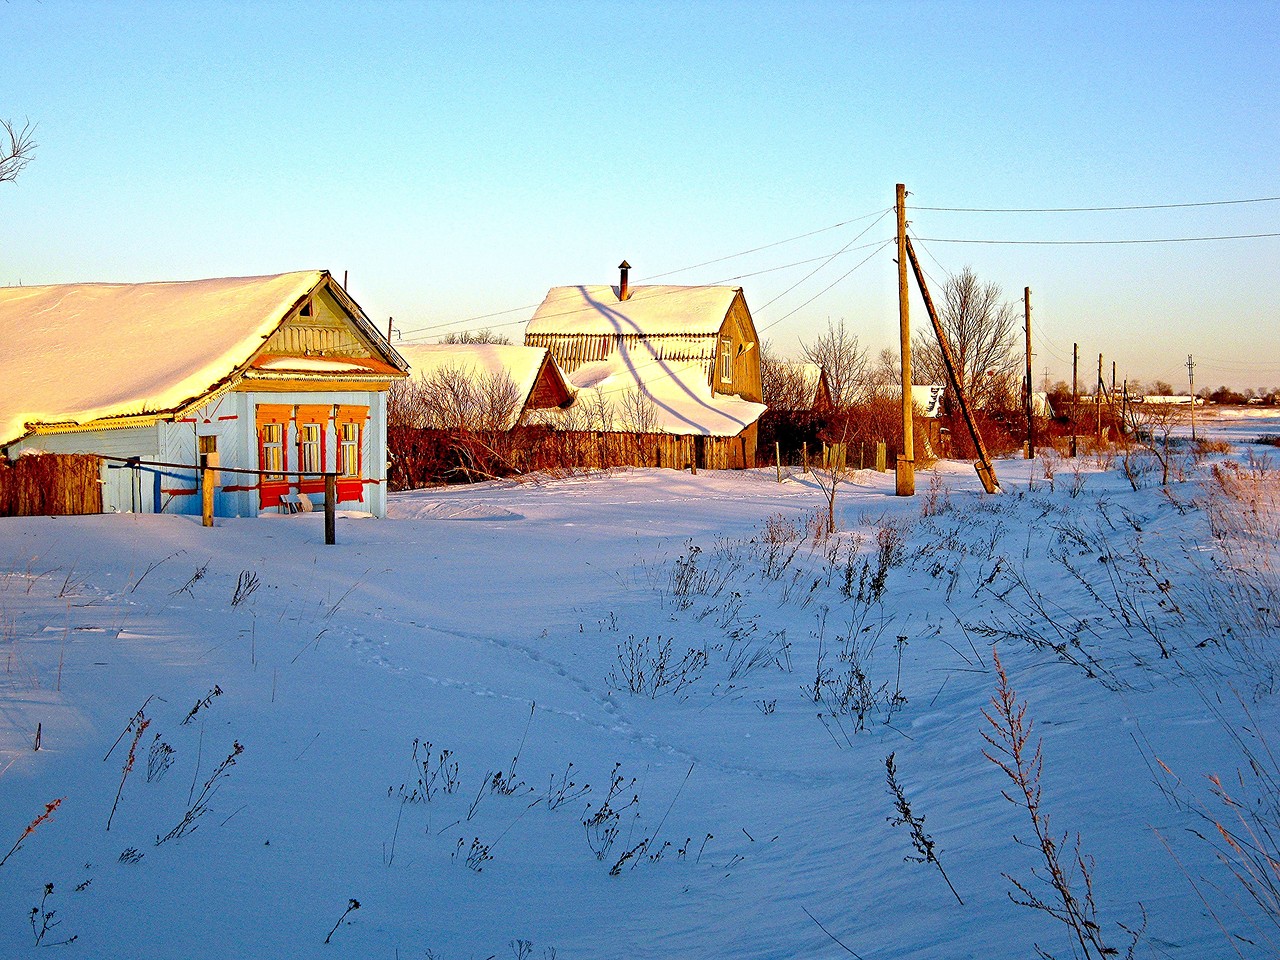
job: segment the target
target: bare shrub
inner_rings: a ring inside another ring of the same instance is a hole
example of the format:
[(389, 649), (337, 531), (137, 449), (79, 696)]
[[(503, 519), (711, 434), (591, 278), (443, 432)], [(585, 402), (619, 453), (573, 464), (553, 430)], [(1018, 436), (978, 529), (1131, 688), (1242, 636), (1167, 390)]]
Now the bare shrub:
[[(991, 697), (991, 709), (982, 711), (991, 728), (982, 734), (990, 749), (982, 753), (1006, 775), (1012, 785), (1001, 792), (1005, 799), (1027, 812), (1036, 839), (1032, 846), (1039, 850), (1043, 867), (1031, 869), (1031, 880), (1025, 883), (1006, 873), (1002, 874), (1017, 890), (1007, 894), (1014, 903), (1046, 914), (1067, 927), (1073, 941), (1072, 951), (1092, 960), (1101, 960), (1121, 953), (1104, 939), (1093, 889), (1094, 859), (1083, 853), (1080, 833), (1057, 835), (1051, 827), (1049, 815), (1043, 808), (1041, 778), (1043, 766), (1042, 742), (1038, 737), (1032, 745), (1032, 722), (1027, 716), (1026, 704), (1019, 701), (994, 647), (991, 655), (997, 676), (997, 693)], [(1142, 924), (1135, 928), (1118, 924), (1129, 940), (1125, 956), (1131, 959), (1145, 928), (1145, 911)], [(1034, 947), (1041, 957), (1049, 956), (1038, 944)]]
[(689, 648), (678, 660), (674, 659), (673, 638), (658, 637), (654, 642), (648, 636), (638, 641), (631, 635), (626, 642), (617, 646), (617, 665), (606, 678), (610, 689), (621, 690), (654, 699), (663, 694), (679, 697), (680, 693), (700, 678), (708, 663), (708, 655), (705, 648)]

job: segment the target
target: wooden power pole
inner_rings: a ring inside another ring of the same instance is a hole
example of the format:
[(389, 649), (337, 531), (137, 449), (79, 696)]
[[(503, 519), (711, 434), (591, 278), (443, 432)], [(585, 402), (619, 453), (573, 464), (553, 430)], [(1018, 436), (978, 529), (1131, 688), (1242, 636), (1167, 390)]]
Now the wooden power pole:
[(1096, 427), (1095, 435), (1097, 443), (1100, 443), (1102, 438), (1102, 393), (1105, 388), (1103, 377), (1103, 356), (1100, 352), (1098, 360), (1097, 381), (1095, 389)]
[(898, 270), (903, 432), (903, 444), (896, 463), (896, 496), (913, 496), (915, 491), (913, 422), (914, 412), (912, 392), (911, 341), (909, 317), (905, 199), (906, 193), (905, 185), (900, 183), (896, 187)]
[(1077, 454), (1077, 423), (1078, 401), (1078, 343), (1073, 343), (1073, 358), (1072, 409), (1071, 413), (1072, 429), (1070, 441), (1070, 456), (1074, 458)]
[(1027, 423), (1027, 436), (1026, 459), (1035, 459), (1035, 440), (1032, 356), (1031, 315), (1031, 292), (1029, 286), (1024, 288), (1025, 344), (1026, 379), (1025, 396)]
[(1195, 364), (1193, 355), (1188, 355), (1187, 362), (1187, 367), (1189, 375), (1190, 403), (1190, 412), (1191, 438), (1193, 442), (1197, 440), (1196, 433), (1195, 410), (1196, 400), (1194, 382), (1194, 374)]

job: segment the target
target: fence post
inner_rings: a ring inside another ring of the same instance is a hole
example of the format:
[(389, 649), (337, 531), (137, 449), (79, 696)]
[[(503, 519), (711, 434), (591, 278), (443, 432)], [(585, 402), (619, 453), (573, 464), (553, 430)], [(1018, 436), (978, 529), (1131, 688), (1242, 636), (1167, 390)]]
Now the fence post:
[(782, 469), (780, 451), (780, 443), (775, 441), (775, 454), (777, 469), (777, 482), (782, 483)]
[(337, 475), (333, 472), (324, 473), (325, 489), (325, 545), (332, 545), (336, 544), (336, 514), (337, 492)]
[(808, 474), (809, 472), (809, 463), (807, 449), (807, 441), (803, 441), (802, 444), (803, 469), (803, 473)]
[(214, 505), (215, 475), (214, 469), (217, 465), (218, 457), (217, 453), (205, 453), (200, 455), (201, 479), (202, 527), (213, 527)]

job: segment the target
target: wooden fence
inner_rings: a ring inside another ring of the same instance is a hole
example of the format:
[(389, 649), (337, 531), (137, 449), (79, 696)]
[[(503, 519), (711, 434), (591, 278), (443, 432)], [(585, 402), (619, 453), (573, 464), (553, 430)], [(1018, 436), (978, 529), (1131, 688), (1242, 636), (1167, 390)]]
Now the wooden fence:
[(445, 430), (391, 426), (387, 432), (390, 458), (389, 483), (393, 490), (411, 489), (436, 483), (480, 480), (547, 470), (571, 468), (600, 469), (621, 466), (714, 469), (739, 469), (754, 465), (755, 439), (753, 431), (734, 437), (709, 437), (655, 433), (632, 433), (597, 431), (558, 431), (540, 426), (518, 427), (509, 431), (479, 431)]
[(10, 463), (0, 457), (0, 516), (40, 516), (96, 514), (102, 512), (101, 459), (94, 455), (27, 454)]

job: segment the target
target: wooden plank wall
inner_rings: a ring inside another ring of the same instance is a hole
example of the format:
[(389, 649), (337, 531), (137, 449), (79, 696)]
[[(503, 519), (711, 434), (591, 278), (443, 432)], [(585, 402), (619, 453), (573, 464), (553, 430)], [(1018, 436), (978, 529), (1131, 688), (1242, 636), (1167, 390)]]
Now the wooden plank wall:
[(0, 457), (0, 516), (60, 516), (102, 513), (101, 459), (90, 455), (33, 454), (24, 456), (11, 463)]

